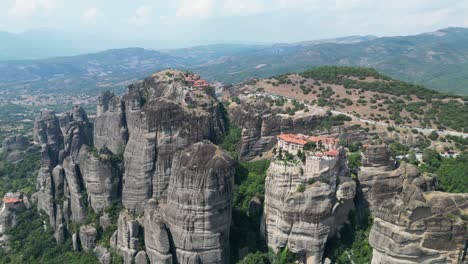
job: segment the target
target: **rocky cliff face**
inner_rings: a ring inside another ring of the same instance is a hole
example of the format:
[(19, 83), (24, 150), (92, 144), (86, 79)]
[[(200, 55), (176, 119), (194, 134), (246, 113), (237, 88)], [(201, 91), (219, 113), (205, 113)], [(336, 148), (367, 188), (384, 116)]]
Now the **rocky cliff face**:
[(124, 263), (174, 263), (227, 263), (234, 171), (234, 162), (212, 142), (218, 142), (226, 131), (226, 118), (224, 109), (213, 96), (209, 88), (193, 88), (185, 82), (185, 74), (178, 71), (165, 71), (151, 75), (142, 82), (131, 85), (123, 98), (108, 93), (99, 96), (96, 119), (93, 125), (82, 108), (74, 107), (70, 112), (57, 116), (50, 112), (43, 113), (35, 123), (35, 140), (43, 146), (43, 164), (37, 180), (37, 192), (34, 196), (38, 203), (38, 207), (49, 215), (51, 225), (55, 228), (57, 241), (63, 241), (67, 232), (71, 233), (75, 250), (95, 251), (102, 263), (110, 263), (110, 254), (108, 250), (98, 244), (98, 227), (87, 225), (73, 231), (71, 223), (88, 223), (91, 208), (98, 216), (103, 228), (112, 226), (111, 219), (104, 213), (110, 205), (121, 202), (126, 209), (119, 214), (117, 226), (110, 243), (124, 259)]
[(261, 154), (270, 150), (276, 145), (277, 141), (276, 136), (283, 133), (307, 133), (316, 127), (324, 117), (321, 115), (314, 115), (294, 116), (275, 114), (265, 102), (259, 101), (252, 103), (242, 101), (241, 105), (235, 104), (231, 104), (228, 109), (231, 121), (238, 127), (242, 128), (242, 135), (239, 150), (239, 155), (242, 159), (247, 160), (251, 159)]
[(204, 139), (208, 139), (215, 142), (222, 136), (225, 130), (224, 119), (219, 105), (211, 95), (202, 90), (192, 90), (175, 79), (184, 77), (182, 72), (171, 71), (158, 73), (146, 78), (143, 82), (129, 87), (129, 91), (124, 97), (126, 113), (125, 113), (129, 137), (124, 153), (125, 169), (123, 180), (123, 203), (125, 207), (134, 212), (142, 212), (146, 201), (153, 197), (159, 199), (165, 197), (172, 169), (172, 160), (176, 152)]
[(98, 154), (88, 153), (82, 167), (84, 181), (85, 187), (87, 191), (89, 204), (95, 212), (102, 212), (107, 207), (118, 201), (121, 196), (120, 193), (120, 183), (121, 179), (119, 175), (120, 173), (117, 164), (116, 166), (115, 156), (109, 153), (107, 154)]
[(376, 153), (384, 153), (383, 147), (373, 147), (374, 150), (363, 152), (365, 161), (374, 160), (374, 162), (364, 162), (358, 177), (363, 196), (369, 207), (371, 213), (374, 217), (374, 221), (369, 238), (369, 243), (374, 248), (372, 263), (463, 263), (462, 257), (466, 254), (466, 246), (468, 242), (468, 233), (466, 225), (461, 216), (467, 212), (468, 202), (468, 194), (450, 194), (432, 191), (434, 187), (433, 180), (429, 177), (424, 176), (412, 165), (403, 163), (397, 168), (392, 170), (387, 166), (389, 159), (387, 155), (377, 155), (373, 158), (367, 156)]
[[(159, 203), (154, 200), (148, 203), (145, 212), (145, 237), (147, 252), (152, 263), (172, 263), (170, 259), (177, 263), (228, 263), (227, 253), (231, 215), (234, 169), (234, 162), (218, 147), (206, 140), (193, 145), (177, 154), (174, 159), (174, 165), (168, 188), (167, 199), (162, 199)], [(171, 259), (170, 252), (175, 252)]]
[[(86, 217), (86, 210), (85, 204), (87, 197), (83, 194), (87, 183), (83, 177), (88, 176), (91, 193), (89, 197), (93, 198), (96, 192), (98, 197), (102, 192), (93, 189), (92, 183), (96, 182), (98, 177), (109, 178), (106, 174), (96, 175), (97, 168), (101, 168), (100, 173), (106, 171), (106, 164), (96, 164), (101, 161), (87, 161), (88, 152), (93, 143), (92, 134), (92, 126), (84, 110), (80, 107), (74, 107), (69, 113), (65, 113), (58, 118), (53, 112), (45, 111), (37, 118), (34, 127), (34, 136), (35, 142), (41, 145), (42, 163), (38, 176), (36, 186), (37, 192), (32, 196), (37, 202), (38, 209), (47, 213), (51, 225), (55, 230), (55, 237), (59, 243), (65, 239), (65, 232), (70, 222), (83, 222)], [(95, 210), (103, 209), (97, 205)], [(103, 183), (102, 189), (107, 188)], [(99, 199), (91, 199), (94, 205), (94, 201)], [(83, 169), (88, 166), (87, 172)], [(86, 166), (86, 162), (91, 165)], [(101, 181), (105, 183), (106, 179)]]
[(122, 154), (128, 139), (128, 131), (126, 123), (125, 109), (125, 105), (121, 98), (111, 93), (103, 93), (98, 97), (97, 114), (94, 125), (94, 142), (97, 149), (101, 149), (106, 148), (114, 154)]
[[(334, 235), (338, 229), (347, 219), (348, 212), (354, 207), (353, 199), (356, 193), (356, 184), (349, 177), (345, 177), (347, 169), (342, 157), (336, 166), (323, 173), (328, 177), (322, 177), (313, 183), (304, 175), (301, 165), (289, 164), (282, 161), (273, 161), (268, 170), (265, 185), (264, 223), (266, 238), (269, 246), (276, 250), (288, 247), (291, 251), (304, 256), (304, 262), (311, 263), (321, 263), (326, 241)], [(304, 186), (304, 190), (299, 189)]]
[(12, 135), (14, 136), (7, 137), (2, 143), (2, 147), (1, 152), (8, 162), (18, 162), (22, 160), (24, 155), (24, 151), (30, 146), (30, 143), (27, 137), (20, 135)]

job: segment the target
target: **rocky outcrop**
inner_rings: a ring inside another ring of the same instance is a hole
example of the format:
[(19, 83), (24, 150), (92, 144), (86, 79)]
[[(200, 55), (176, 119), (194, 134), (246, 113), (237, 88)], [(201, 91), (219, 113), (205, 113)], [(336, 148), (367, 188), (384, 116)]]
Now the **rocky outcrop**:
[(461, 218), (468, 208), (468, 194), (452, 194), (433, 192), (422, 193), (419, 189), (411, 188), (411, 190), (405, 190), (401, 195), (382, 203), (380, 207), (374, 210), (374, 222), (369, 237), (369, 243), (374, 249), (372, 263), (388, 264), (393, 263), (463, 263), (463, 258), (466, 253), (466, 245), (468, 241), (468, 231), (465, 223)]
[[(392, 170), (386, 165), (389, 160), (388, 155), (383, 155), (384, 151), (365, 151), (363, 166), (360, 171), (358, 177), (363, 198), (375, 219), (369, 236), (369, 243), (374, 248), (372, 263), (378, 264), (403, 263), (463, 263), (462, 257), (466, 255), (466, 246), (468, 242), (468, 233), (465, 222), (462, 218), (467, 211), (468, 205), (468, 194), (450, 194), (432, 191), (434, 186), (432, 178), (422, 175), (415, 166), (403, 163), (397, 168)], [(369, 157), (375, 154), (375, 157)]]
[(54, 112), (50, 111), (42, 111), (40, 116), (36, 118), (34, 125), (33, 133), (33, 137), (34, 141), (42, 147), (41, 152), (42, 161), (43, 167), (48, 167), (51, 171), (59, 162), (59, 153), (63, 145), (63, 136), (60, 127), (59, 121)]
[(121, 98), (109, 92), (105, 92), (98, 97), (97, 110), (97, 114), (94, 127), (94, 143), (97, 149), (100, 150), (106, 148), (114, 154), (122, 154), (128, 139), (128, 130), (126, 124), (125, 109), (125, 105)]
[(136, 256), (135, 259), (135, 264), (148, 264), (148, 260), (147, 255), (145, 251), (139, 251)]
[(119, 172), (114, 162), (112, 162), (112, 156), (109, 154), (96, 154), (88, 153), (82, 168), (85, 185), (88, 195), (88, 201), (90, 205), (96, 213), (102, 212), (107, 207), (120, 198), (119, 187), (120, 189), (120, 177)]
[(149, 259), (151, 263), (172, 264), (173, 262), (173, 256), (172, 256), (168, 230), (164, 222), (161, 210), (155, 199), (151, 199), (147, 204), (145, 210), (145, 218), (144, 222), (145, 230), (145, 241), (146, 251), (148, 255)]
[(65, 193), (64, 210), (66, 213), (66, 215), (70, 215), (70, 220), (77, 222), (82, 222), (86, 217), (86, 212), (84, 204), (83, 189), (83, 181), (77, 164), (76, 164), (71, 156), (64, 159), (63, 166), (65, 173), (65, 178), (67, 183)]
[(83, 146), (93, 146), (93, 139), (92, 126), (88, 119), (87, 115), (83, 108), (76, 106), (70, 111), (70, 122), (65, 126), (64, 143), (64, 149), (60, 152), (61, 160), (69, 156), (70, 156), (76, 161), (80, 161), (79, 156)]
[(258, 102), (252, 105), (244, 102), (240, 105), (234, 104), (229, 106), (228, 110), (231, 121), (238, 127), (242, 128), (242, 135), (239, 147), (239, 156), (244, 160), (248, 160), (270, 150), (276, 145), (277, 141), (276, 136), (283, 133), (308, 133), (312, 130), (317, 127), (320, 122), (325, 117), (322, 115), (307, 115), (298, 117), (286, 115), (276, 114), (272, 113), (269, 106), (263, 102)]
[(288, 247), (291, 251), (304, 256), (304, 262), (311, 263), (321, 263), (326, 241), (335, 235), (340, 226), (346, 221), (349, 211), (354, 208), (353, 199), (356, 193), (356, 184), (348, 177), (344, 177), (348, 172), (343, 158), (341, 158), (336, 167), (324, 172), (324, 176), (309, 179), (304, 175), (302, 165), (292, 164), (282, 161), (272, 161), (267, 173), (265, 185), (264, 227), (265, 235), (268, 245), (276, 251), (283, 248)]
[(19, 135), (12, 135), (14, 136), (7, 137), (2, 143), (2, 153), (8, 162), (18, 162), (22, 160), (24, 155), (24, 151), (30, 146), (29, 140), (25, 136)]
[(0, 207), (0, 247), (3, 249), (7, 249), (9, 245), (8, 240), (8, 235), (6, 234), (8, 230), (16, 226), (17, 222), (16, 218), (16, 214), (27, 208), (29, 202), (26, 196), (23, 197), (23, 194), (19, 192), (14, 193), (7, 193), (4, 198), (13, 199), (16, 201), (10, 201), (8, 202), (4, 200)]
[(126, 264), (133, 263), (135, 255), (138, 251), (139, 245), (139, 237), (142, 237), (138, 220), (126, 211), (120, 213), (117, 224), (118, 228), (114, 233), (112, 237), (110, 242), (111, 246), (117, 250), (119, 254), (123, 256), (124, 262)]
[(231, 215), (234, 169), (233, 162), (226, 153), (213, 144), (207, 141), (202, 141), (191, 146), (185, 150), (178, 153), (174, 159), (172, 174), (169, 184), (167, 198), (158, 204), (155, 200), (148, 202), (145, 212), (145, 239), (148, 255), (152, 263), (172, 263), (170, 252), (176, 252), (173, 256), (175, 263), (227, 263), (227, 253)]
[(81, 244), (81, 248), (86, 252), (88, 252), (95, 249), (96, 245), (97, 231), (94, 225), (84, 225), (86, 226), (81, 226), (79, 230), (79, 237)]
[(133, 212), (142, 212), (146, 201), (153, 197), (158, 199), (166, 197), (169, 180), (172, 173), (172, 161), (175, 153), (186, 148), (192, 144), (207, 139), (215, 142), (221, 137), (225, 130), (224, 123), (224, 118), (220, 110), (220, 106), (212, 96), (201, 90), (192, 91), (174, 79), (184, 77), (182, 72), (171, 71), (158, 73), (147, 78), (141, 83), (130, 86), (128, 91), (124, 98), (126, 111), (125, 115), (129, 134), (129, 138), (124, 153), (125, 172), (123, 178), (123, 185), (122, 200), (125, 207)]

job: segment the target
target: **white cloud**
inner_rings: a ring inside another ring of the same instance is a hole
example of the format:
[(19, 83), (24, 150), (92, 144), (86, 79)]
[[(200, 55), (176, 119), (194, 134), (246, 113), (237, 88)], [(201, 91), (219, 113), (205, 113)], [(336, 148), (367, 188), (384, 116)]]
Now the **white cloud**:
[(188, 17), (193, 18), (191, 17), (203, 18), (208, 17), (214, 15), (216, 7), (216, 1), (214, 0), (184, 0), (182, 3), (181, 7), (177, 10), (176, 16), (179, 17)]
[(17, 16), (24, 16), (43, 15), (47, 15), (60, 4), (61, 0), (15, 0), (13, 6), (9, 9), (10, 14)]
[(82, 18), (84, 21), (89, 23), (90, 22), (96, 21), (96, 20), (101, 14), (101, 12), (95, 7), (93, 7), (88, 9), (83, 13)]
[(271, 9), (272, 5), (269, 4), (271, 0), (184, 0), (177, 11), (176, 16), (180, 18), (206, 18), (216, 16), (246, 16), (258, 14), (265, 12)]
[(140, 6), (135, 10), (135, 14), (128, 19), (128, 23), (133, 25), (140, 26), (147, 25), (151, 23), (153, 13), (152, 11), (152, 7), (150, 6)]

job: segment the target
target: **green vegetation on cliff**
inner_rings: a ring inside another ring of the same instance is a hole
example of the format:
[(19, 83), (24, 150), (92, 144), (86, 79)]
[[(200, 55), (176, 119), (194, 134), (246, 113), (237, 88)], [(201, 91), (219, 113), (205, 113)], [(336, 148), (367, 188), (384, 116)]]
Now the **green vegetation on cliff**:
[(463, 153), (455, 158), (445, 158), (441, 157), (439, 153), (433, 149), (426, 149), (423, 153), (423, 164), (420, 165), (420, 169), (424, 172), (435, 173), (435, 174), (439, 180), (442, 190), (447, 192), (454, 193), (468, 193), (468, 178), (466, 174), (468, 170), (468, 153)]
[(325, 248), (325, 256), (331, 259), (333, 263), (340, 264), (356, 263), (363, 264), (370, 263), (372, 258), (372, 249), (368, 241), (369, 233), (372, 226), (372, 219), (368, 218), (360, 219), (357, 215), (355, 211), (350, 211), (349, 216), (349, 223), (344, 225), (340, 232), (340, 238), (335, 237), (328, 241)]
[(26, 153), (22, 162), (16, 163), (12, 163), (5, 161), (2, 157), (0, 160), (0, 197), (2, 197), (6, 192), (10, 192), (19, 190), (28, 195), (29, 196), (34, 192), (35, 188), (35, 172), (39, 169), (40, 165), (40, 157), (39, 153)]
[[(239, 249), (248, 248), (248, 252), (253, 252), (260, 251), (264, 253), (268, 251), (267, 247), (260, 234), (260, 221), (263, 205), (266, 172), (270, 164), (270, 160), (260, 160), (258, 161), (239, 163), (236, 169), (234, 197), (233, 198), (234, 204), (232, 214), (232, 222), (230, 234), (231, 258), (231, 263), (235, 263), (240, 260)], [(255, 197), (255, 201), (251, 204)]]
[(53, 230), (48, 224), (48, 217), (40, 214), (36, 211), (31, 209), (19, 212), (17, 216), (17, 225), (8, 231), (10, 246), (10, 250), (0, 250), (0, 263), (5, 264), (10, 263), (14, 264), (19, 263), (36, 263), (59, 264), (85, 264), (100, 263), (92, 253), (78, 253), (72, 251), (71, 239), (67, 239), (65, 244), (57, 245), (53, 235)]

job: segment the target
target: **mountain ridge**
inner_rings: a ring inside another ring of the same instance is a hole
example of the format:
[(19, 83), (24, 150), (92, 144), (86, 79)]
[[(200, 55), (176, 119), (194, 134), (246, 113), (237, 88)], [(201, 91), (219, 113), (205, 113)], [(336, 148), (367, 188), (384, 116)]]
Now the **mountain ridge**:
[(286, 44), (258, 45), (225, 44), (198, 46), (184, 49), (166, 50), (152, 50), (140, 48), (115, 49), (74, 56), (35, 60), (0, 61), (0, 88), (16, 88), (25, 86), (31, 89), (76, 91), (87, 92), (102, 88), (122, 88), (131, 81), (142, 78), (152, 72), (168, 68), (179, 68), (192, 71), (202, 75), (211, 81), (219, 81), (226, 84), (237, 83), (253, 77), (262, 78), (290, 72), (301, 72), (314, 67), (326, 65), (367, 67), (375, 68), (379, 71), (394, 78), (414, 83), (419, 83), (436, 90), (460, 94), (468, 94), (466, 83), (468, 79), (468, 48), (465, 44), (468, 40), (468, 28), (448, 28), (417, 35), (391, 37), (355, 36), (326, 40)]

